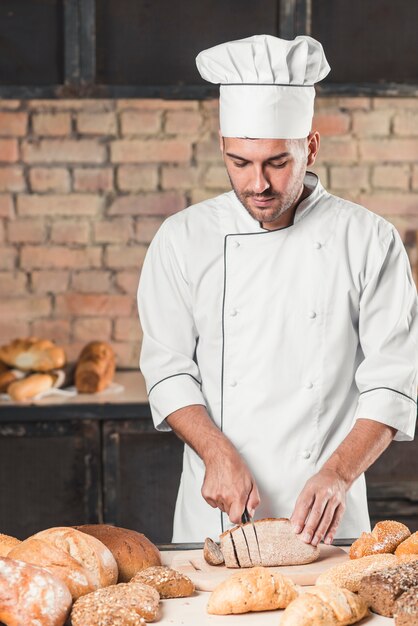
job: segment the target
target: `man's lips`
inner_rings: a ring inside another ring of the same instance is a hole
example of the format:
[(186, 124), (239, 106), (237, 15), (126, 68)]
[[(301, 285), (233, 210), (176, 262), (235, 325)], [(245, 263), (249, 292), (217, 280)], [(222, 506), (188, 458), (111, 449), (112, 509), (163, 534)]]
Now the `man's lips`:
[(252, 196), (252, 200), (255, 205), (261, 207), (265, 206), (271, 203), (275, 199), (274, 196), (270, 197), (264, 197), (258, 198), (254, 196)]

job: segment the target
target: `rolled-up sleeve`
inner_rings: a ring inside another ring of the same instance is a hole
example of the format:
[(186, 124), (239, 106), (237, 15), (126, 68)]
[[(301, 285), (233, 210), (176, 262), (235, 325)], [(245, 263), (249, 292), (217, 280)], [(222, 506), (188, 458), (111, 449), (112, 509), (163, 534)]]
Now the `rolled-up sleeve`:
[(397, 429), (396, 440), (401, 441), (413, 440), (417, 415), (418, 349), (418, 311), (416, 286), (413, 281), (408, 257), (398, 232), (393, 228), (381, 246), (381, 256), (365, 286), (360, 300), (359, 321), (359, 336), (364, 358), (357, 370), (355, 378), (360, 394), (355, 419), (362, 418), (375, 420)]
[(193, 316), (190, 290), (182, 260), (178, 251), (182, 249), (182, 244), (179, 240), (175, 249), (171, 221), (167, 220), (160, 228), (150, 245), (143, 266), (138, 291), (138, 308), (143, 334), (140, 362), (140, 367), (146, 382), (150, 405), (155, 427), (159, 430), (171, 430), (165, 418), (173, 412), (186, 406), (197, 404), (206, 405), (201, 389), (201, 377), (195, 358), (196, 343), (198, 338)]

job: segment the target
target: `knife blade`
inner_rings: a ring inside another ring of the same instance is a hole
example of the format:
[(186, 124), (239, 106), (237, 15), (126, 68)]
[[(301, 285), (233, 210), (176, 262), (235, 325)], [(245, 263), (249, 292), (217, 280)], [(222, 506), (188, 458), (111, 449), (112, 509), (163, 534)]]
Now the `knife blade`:
[(257, 546), (260, 564), (261, 566), (262, 564), (261, 554), (260, 550), (258, 538), (253, 518), (249, 513), (247, 507), (248, 506), (246, 506), (242, 515), (241, 520), (242, 523), (250, 523), (252, 527), (254, 534)]

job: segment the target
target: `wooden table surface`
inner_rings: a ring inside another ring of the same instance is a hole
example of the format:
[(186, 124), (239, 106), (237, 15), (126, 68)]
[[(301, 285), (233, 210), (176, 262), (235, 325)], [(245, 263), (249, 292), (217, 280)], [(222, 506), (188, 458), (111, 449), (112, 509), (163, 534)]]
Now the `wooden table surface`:
[[(159, 625), (206, 626), (279, 626), (282, 610), (222, 616), (210, 615), (205, 611), (210, 592), (197, 591), (192, 597), (165, 600), (161, 600), (160, 618), (155, 623)], [(391, 618), (387, 618), (372, 614), (358, 624), (370, 626), (393, 626), (395, 621)], [(163, 551), (162, 556), (163, 563), (169, 565), (180, 556), (187, 558), (187, 551)], [(307, 591), (310, 587), (304, 587)], [(343, 549), (348, 550), (348, 547)]]

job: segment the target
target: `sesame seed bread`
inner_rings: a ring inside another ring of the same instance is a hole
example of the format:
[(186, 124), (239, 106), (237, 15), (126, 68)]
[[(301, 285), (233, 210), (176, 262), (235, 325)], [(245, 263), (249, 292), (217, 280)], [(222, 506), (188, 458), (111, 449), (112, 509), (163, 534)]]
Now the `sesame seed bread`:
[(165, 566), (153, 566), (140, 571), (134, 576), (130, 582), (139, 582), (151, 586), (159, 592), (161, 598), (175, 598), (191, 596), (195, 592), (195, 587), (192, 581), (185, 575), (175, 570)]
[(393, 553), (401, 542), (406, 540), (411, 534), (407, 526), (397, 521), (388, 520), (379, 522), (375, 525), (371, 533), (367, 533), (363, 532), (359, 538), (351, 545), (349, 553), (350, 558), (353, 559), (369, 555), (383, 553)]
[(371, 555), (348, 561), (337, 565), (320, 574), (316, 582), (317, 585), (329, 584), (333, 584), (339, 587), (348, 589), (353, 592), (357, 592), (359, 588), (361, 580), (364, 576), (375, 572), (398, 564), (398, 560), (394, 554), (379, 554), (377, 555)]

